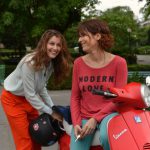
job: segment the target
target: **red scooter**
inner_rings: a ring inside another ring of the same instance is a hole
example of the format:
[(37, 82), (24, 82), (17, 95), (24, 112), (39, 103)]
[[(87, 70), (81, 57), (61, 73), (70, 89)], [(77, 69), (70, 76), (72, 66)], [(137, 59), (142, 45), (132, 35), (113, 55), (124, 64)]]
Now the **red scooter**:
[[(118, 110), (119, 114), (108, 121), (108, 136), (110, 147), (111, 150), (150, 150), (150, 112), (147, 107), (150, 107), (150, 88), (147, 86), (140, 83), (134, 82), (127, 84), (124, 88), (120, 89), (121, 88), (110, 88), (109, 91), (100, 91), (96, 90), (92, 91), (94, 95), (95, 94), (107, 97), (109, 101), (109, 99), (113, 99), (114, 103), (118, 103)], [(69, 146), (70, 144), (70, 133), (69, 133), (72, 127), (70, 124), (69, 126), (65, 120), (64, 122), (64, 127), (66, 131), (61, 137), (58, 142), (59, 144), (60, 150), (70, 150)], [(94, 138), (97, 142), (93, 143), (90, 150), (103, 150), (103, 149), (99, 144), (97, 131)], [(146, 85), (150, 85), (150, 81), (149, 83)]]

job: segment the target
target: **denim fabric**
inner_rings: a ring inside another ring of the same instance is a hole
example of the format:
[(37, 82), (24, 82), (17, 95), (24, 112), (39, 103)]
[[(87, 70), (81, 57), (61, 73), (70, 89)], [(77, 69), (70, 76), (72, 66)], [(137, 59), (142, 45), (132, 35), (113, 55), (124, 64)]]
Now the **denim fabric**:
[[(78, 140), (75, 142), (76, 137), (75, 137), (74, 133), (74, 129), (73, 128), (71, 135), (71, 143), (70, 150), (89, 150), (90, 147), (93, 139), (94, 133), (87, 136), (83, 139), (82, 140)], [(84, 126), (84, 124), (88, 121), (86, 120), (82, 120), (82, 126)]]
[(100, 124), (97, 125), (98, 131), (99, 129), (100, 137), (99, 135), (100, 144), (103, 148), (105, 150), (110, 150), (109, 141), (108, 142), (108, 138), (107, 134), (108, 136), (107, 129), (108, 125), (107, 125), (110, 119), (119, 114), (117, 113), (113, 113), (111, 114), (110, 114), (103, 119)]
[[(107, 124), (109, 120), (118, 114), (119, 113), (113, 113), (107, 116), (102, 120), (100, 124), (97, 125), (97, 131), (98, 129), (100, 134), (99, 141), (100, 139), (100, 144), (104, 149), (105, 150), (110, 150), (109, 143), (108, 144), (107, 128)], [(82, 140), (78, 140), (76, 143), (75, 140), (76, 138), (74, 134), (74, 129), (72, 129), (71, 137), (71, 141), (70, 150), (89, 150), (92, 143), (93, 138), (95, 133), (91, 134), (87, 136), (83, 139)], [(82, 126), (84, 126), (84, 124), (88, 121), (86, 120), (82, 120)]]

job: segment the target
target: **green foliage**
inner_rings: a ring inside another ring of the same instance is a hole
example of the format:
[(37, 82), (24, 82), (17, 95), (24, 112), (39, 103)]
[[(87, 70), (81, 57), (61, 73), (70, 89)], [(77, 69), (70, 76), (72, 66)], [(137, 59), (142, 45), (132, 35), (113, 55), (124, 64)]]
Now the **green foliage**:
[(131, 75), (133, 76), (128, 76), (128, 82), (139, 82), (144, 84), (145, 82), (145, 78), (141, 75), (140, 75), (139, 71), (150, 71), (150, 65), (146, 65), (136, 64), (131, 64), (133, 65), (128, 65), (128, 71), (136, 71)]
[(130, 65), (128, 65), (128, 70), (131, 71), (150, 71), (150, 65), (134, 64)]
[(137, 42), (139, 46), (141, 46), (150, 45), (150, 26), (142, 26), (144, 27), (140, 27), (137, 32)]
[(2, 19), (5, 26), (8, 26), (12, 24), (14, 19), (14, 17), (13, 13), (9, 12), (6, 11), (2, 16)]
[(126, 60), (128, 64), (136, 64), (137, 60), (137, 59), (136, 55), (127, 54), (125, 55), (124, 56), (124, 57)]
[(150, 54), (150, 46), (148, 45), (144, 45), (146, 46), (142, 46), (138, 48), (137, 49), (138, 54)]
[(15, 50), (14, 49), (10, 49), (2, 48), (1, 47), (0, 52), (15, 52)]
[(48, 85), (47, 83), (47, 88), (50, 90), (58, 90), (67, 89), (71, 89), (72, 81), (72, 73), (71, 71), (69, 77), (64, 80), (64, 82), (60, 83), (62, 84), (56, 85), (54, 82), (53, 74), (49, 80)]
[(1, 1), (0, 6), (0, 34), (0, 42), (3, 42), (6, 47), (8, 48), (12, 48), (16, 49), (25, 50), (25, 46), (28, 45), (35, 47), (36, 44), (42, 33), (47, 29), (53, 28), (58, 30), (62, 32), (63, 33), (74, 24), (76, 24), (80, 21), (82, 13), (82, 8), (89, 6), (93, 7), (96, 2), (97, 4), (98, 0), (64, 0), (46, 0), (42, 1), (36, 0), (22, 0), (24, 1), (16, 0), (4, 0), (6, 1)]
[[(139, 82), (144, 83), (145, 81), (145, 79), (141, 76), (139, 75), (138, 71), (149, 71), (150, 69), (150, 65), (128, 65), (128, 70), (131, 71), (137, 71), (130, 77), (128, 77), (128, 82)], [(72, 72), (71, 70), (69, 77), (66, 78), (62, 84), (57, 85), (52, 81), (54, 81), (53, 76), (53, 75), (50, 77), (47, 87), (49, 90), (58, 90), (67, 89), (71, 89), (72, 83)], [(16, 65), (6, 65), (5, 68), (5, 77), (6, 77), (15, 69)]]
[[(138, 27), (137, 21), (134, 19), (134, 15), (130, 8), (128, 7), (115, 7), (111, 9), (108, 9), (104, 12), (101, 13), (100, 19), (101, 19), (105, 20), (108, 24), (113, 35), (115, 39), (115, 44), (113, 48), (113, 50), (114, 52), (119, 51), (122, 53), (126, 53), (130, 54), (131, 52), (132, 47), (134, 46), (135, 40), (134, 36), (131, 36), (135, 34)], [(128, 32), (128, 29), (131, 29), (131, 32)]]
[(5, 77), (6, 77), (15, 69), (16, 65), (10, 65), (12, 64), (8, 65), (5, 65)]
[[(145, 19), (149, 17), (150, 13), (150, 0), (146, 0), (146, 4), (144, 6), (141, 10), (142, 13), (143, 11)], [(140, 0), (138, 1), (142, 1), (144, 0)]]
[(145, 83), (145, 79), (142, 75), (141, 77), (138, 72), (134, 72), (136, 73), (132, 73), (134, 74), (130, 77), (128, 77), (128, 83), (132, 82), (136, 82)]
[(77, 31), (77, 25), (73, 25), (65, 31), (65, 37), (69, 48), (70, 47), (72, 48), (76, 46), (78, 40)]
[(40, 37), (42, 32), (44, 32), (44, 27), (41, 25), (35, 25), (32, 31), (31, 32), (31, 37), (36, 39), (36, 37)]

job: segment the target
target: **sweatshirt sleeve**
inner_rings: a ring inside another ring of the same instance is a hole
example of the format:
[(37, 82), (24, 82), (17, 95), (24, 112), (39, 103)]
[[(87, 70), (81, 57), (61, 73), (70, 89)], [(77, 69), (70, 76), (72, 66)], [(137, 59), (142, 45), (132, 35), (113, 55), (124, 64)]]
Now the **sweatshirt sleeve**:
[(71, 108), (71, 112), (72, 120), (74, 126), (77, 125), (81, 125), (81, 121), (80, 106), (80, 101), (81, 97), (80, 92), (78, 81), (78, 73), (76, 61), (75, 62), (73, 68), (72, 83), (71, 99), (71, 106), (70, 104)]
[(48, 106), (50, 107), (54, 106), (53, 102), (49, 94), (48, 93), (47, 88), (45, 86), (40, 92), (39, 94)]
[(109, 112), (115, 112), (117, 108), (116, 104), (112, 102), (108, 104), (102, 109), (102, 110), (93, 116), (93, 118), (95, 118), (98, 122), (102, 122), (101, 121), (108, 113)]
[(119, 87), (117, 88), (123, 87), (127, 84), (128, 74), (127, 64), (125, 59), (121, 57), (119, 58), (121, 58), (118, 63), (117, 66), (116, 76), (115, 87)]
[(45, 104), (40, 98), (38, 94), (35, 90), (35, 72), (32, 68), (27, 65), (27, 63), (24, 63), (22, 66), (22, 78), (24, 90), (25, 97), (30, 104), (36, 109), (39, 111), (44, 112), (50, 114), (52, 113), (52, 109)]

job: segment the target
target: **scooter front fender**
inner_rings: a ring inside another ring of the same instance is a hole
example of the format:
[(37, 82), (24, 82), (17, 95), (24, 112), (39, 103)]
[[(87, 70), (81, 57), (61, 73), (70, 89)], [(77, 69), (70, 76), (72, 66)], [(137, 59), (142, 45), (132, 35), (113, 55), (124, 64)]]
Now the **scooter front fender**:
[(108, 136), (111, 150), (145, 150), (150, 149), (150, 115), (148, 111), (138, 110), (131, 110), (126, 112), (125, 112), (122, 114), (120, 114), (111, 119), (108, 123)]

